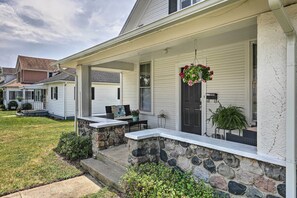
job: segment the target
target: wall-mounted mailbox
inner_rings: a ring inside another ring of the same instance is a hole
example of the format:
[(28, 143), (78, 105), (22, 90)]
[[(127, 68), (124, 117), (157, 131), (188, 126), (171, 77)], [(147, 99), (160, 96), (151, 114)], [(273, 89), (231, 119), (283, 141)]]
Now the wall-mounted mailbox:
[(210, 100), (214, 100), (214, 102), (217, 102), (218, 98), (218, 94), (216, 93), (206, 93), (206, 98), (209, 103)]

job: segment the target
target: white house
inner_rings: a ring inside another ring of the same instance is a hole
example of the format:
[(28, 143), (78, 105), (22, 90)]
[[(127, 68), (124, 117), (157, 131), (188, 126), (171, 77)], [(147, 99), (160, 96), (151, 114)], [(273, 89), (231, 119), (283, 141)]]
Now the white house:
[[(33, 104), (34, 100), (38, 97), (38, 92), (36, 96), (34, 95), (33, 90), (27, 90), (23, 89), (24, 86), (29, 85), (48, 78), (52, 76), (54, 72), (52, 67), (49, 65), (56, 60), (42, 58), (23, 56), (19, 55), (17, 59), (15, 68), (8, 68), (10, 69), (4, 68), (2, 73), (10, 73), (10, 75), (6, 75), (6, 82), (0, 84), (0, 88), (2, 88), (4, 92), (4, 104), (7, 109), (9, 101), (14, 101), (18, 102), (19, 108), (24, 99), (27, 102)], [(37, 109), (42, 107), (36, 106)], [(1, 78), (1, 73), (0, 76)]]
[[(85, 93), (79, 96), (79, 103), (85, 107), (79, 110), (81, 118), (92, 116), (91, 108), (92, 104), (89, 91), (91, 84), (88, 76), (92, 70), (107, 70), (121, 72), (122, 78), (121, 87), (122, 104), (131, 104), (132, 109), (138, 108), (141, 112), (141, 119), (147, 119), (151, 128), (157, 127), (158, 115), (160, 111), (166, 112), (167, 120), (166, 128), (173, 130), (172, 134), (160, 133), (160, 137), (182, 141), (211, 149), (236, 155), (238, 159), (246, 159), (241, 162), (241, 166), (259, 166), (263, 163), (268, 164), (259, 175), (249, 172), (245, 174), (252, 178), (249, 182), (238, 179), (236, 171), (236, 185), (244, 189), (242, 195), (252, 188), (260, 192), (261, 197), (284, 196), (284, 189), (286, 188), (287, 197), (296, 197), (296, 116), (297, 112), (296, 101), (296, 44), (297, 10), (296, 0), (222, 0), (138, 0), (126, 22), (119, 36), (111, 40), (55, 62), (54, 65), (76, 68), (79, 79), (79, 91)], [(208, 109), (216, 109), (219, 105), (213, 100), (207, 100), (207, 93), (216, 93), (219, 101), (224, 105), (230, 104), (242, 107), (250, 125), (257, 123), (257, 147), (254, 147), (198, 136), (205, 133), (212, 134), (214, 130), (206, 121), (210, 114)], [(198, 84), (190, 89), (182, 83), (178, 74), (184, 66), (193, 63), (195, 49), (198, 49), (198, 59), (200, 63), (210, 66), (214, 73), (214, 79), (206, 83)], [(234, 191), (230, 190), (234, 183), (230, 179), (222, 178), (229, 185), (220, 190), (234, 195)], [(286, 181), (283, 176), (272, 179), (267, 170), (275, 173), (286, 171)], [(138, 140), (142, 137), (135, 135), (127, 135), (131, 139)], [(191, 133), (191, 135), (186, 135), (180, 131)]]
[[(36, 95), (39, 91), (41, 97), (44, 97), (44, 105), (43, 109), (48, 111), (49, 116), (55, 117), (61, 119), (70, 119), (74, 117), (75, 107), (75, 77), (65, 73), (61, 72), (48, 79), (39, 82), (33, 85), (23, 87), (26, 89), (35, 90)], [(118, 73), (102, 72), (95, 71), (91, 73), (92, 82), (92, 86), (91, 90), (92, 94), (92, 110), (93, 114), (105, 114), (105, 106), (116, 105), (120, 103), (120, 97), (119, 93), (120, 85), (120, 76)], [(66, 71), (70, 73), (75, 74), (75, 69), (67, 69)], [(41, 100), (36, 99), (33, 106), (38, 106), (36, 103)]]

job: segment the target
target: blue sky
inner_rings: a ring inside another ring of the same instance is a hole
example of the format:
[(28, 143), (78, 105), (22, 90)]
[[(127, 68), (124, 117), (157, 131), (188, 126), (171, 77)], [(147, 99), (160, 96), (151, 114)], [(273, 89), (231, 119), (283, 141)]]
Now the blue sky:
[(112, 38), (118, 35), (136, 0), (116, 0), (111, 1), (97, 0), (0, 0), (0, 66), (9, 67), (15, 67), (17, 55), (20, 55), (58, 59), (62, 58)]

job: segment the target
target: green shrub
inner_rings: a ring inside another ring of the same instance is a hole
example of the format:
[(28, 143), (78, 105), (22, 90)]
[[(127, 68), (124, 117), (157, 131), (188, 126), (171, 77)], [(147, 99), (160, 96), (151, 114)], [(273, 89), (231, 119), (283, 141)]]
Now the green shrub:
[(161, 197), (176, 197), (191, 198), (195, 197), (212, 198), (213, 196), (213, 192), (211, 188), (206, 186), (201, 180), (198, 184), (191, 175), (187, 173), (183, 173), (177, 170), (173, 169), (161, 164), (147, 163), (142, 165), (130, 167), (127, 173), (123, 176), (122, 180), (122, 184), (126, 191), (128, 197), (137, 197), (135, 198), (146, 197), (154, 198)]
[(22, 104), (22, 105), (21, 109), (24, 110), (31, 110), (32, 108), (32, 104), (30, 103), (26, 103)]
[(10, 101), (8, 104), (8, 110), (16, 110), (18, 107), (18, 103), (15, 101)]
[(63, 133), (60, 138), (59, 142), (55, 150), (55, 151), (63, 156), (67, 159), (71, 160), (75, 160), (84, 159), (90, 157), (92, 154), (92, 143), (90, 137), (84, 136), (85, 137), (79, 136), (77, 136), (76, 133), (72, 132), (73, 133)]
[(4, 104), (0, 104), (0, 110), (1, 110), (5, 111), (6, 109), (5, 105)]

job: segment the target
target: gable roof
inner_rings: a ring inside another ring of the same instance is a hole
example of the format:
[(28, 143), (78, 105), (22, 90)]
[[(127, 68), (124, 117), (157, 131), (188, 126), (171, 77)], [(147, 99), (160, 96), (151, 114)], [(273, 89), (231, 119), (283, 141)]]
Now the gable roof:
[[(115, 73), (99, 71), (93, 71), (92, 70), (91, 75), (92, 82), (97, 82), (114, 83), (120, 83), (120, 75), (119, 73)], [(60, 81), (75, 81), (75, 78), (72, 76), (63, 72), (60, 72), (60, 73), (52, 77), (36, 83), (37, 84), (48, 83)], [(76, 69), (70, 68), (66, 69), (67, 72), (74, 74), (76, 73)]]
[(149, 0), (137, 0), (134, 5), (130, 13), (121, 30), (119, 35), (123, 34), (129, 31), (130, 30), (132, 30), (136, 27), (131, 27), (130, 28), (131, 24), (136, 24), (139, 19), (138, 13), (139, 14), (145, 11), (146, 10), (144, 10), (149, 2)]
[(42, 58), (33, 57), (23, 56), (19, 55), (17, 60), (17, 64), (19, 64), (20, 68), (20, 69), (29, 70), (38, 70), (53, 71), (54, 69), (50, 64), (56, 61), (57, 60), (52, 59), (48, 59)]
[(16, 73), (16, 69), (15, 68), (5, 67), (1, 67), (0, 70), (1, 70), (0, 74), (3, 75), (12, 75)]

